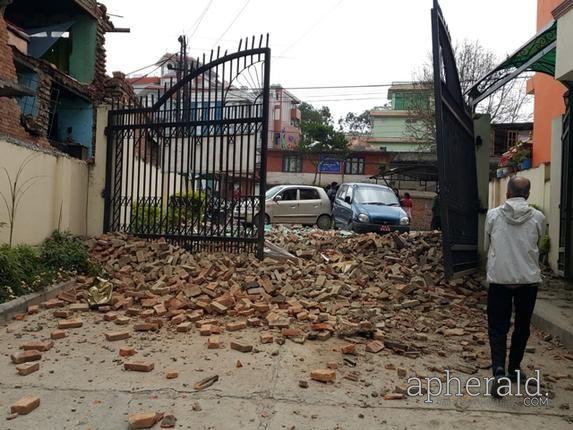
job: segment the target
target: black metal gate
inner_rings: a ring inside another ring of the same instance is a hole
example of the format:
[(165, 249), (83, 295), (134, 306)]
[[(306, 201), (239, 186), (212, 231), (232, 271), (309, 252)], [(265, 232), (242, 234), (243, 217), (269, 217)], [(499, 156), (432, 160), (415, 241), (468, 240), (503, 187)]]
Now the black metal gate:
[(113, 106), (109, 113), (107, 132), (107, 174), (105, 220), (105, 230), (124, 232), (147, 238), (161, 237), (193, 251), (255, 252), (262, 259), (264, 242), (264, 218), (255, 216), (264, 198), (266, 184), (266, 153), (268, 140), (270, 53), (268, 36), (242, 40), (237, 51), (231, 54), (211, 51), (209, 59), (189, 59), (183, 46), (179, 55), (168, 58), (160, 64), (164, 69), (161, 87), (126, 106)]
[(436, 138), (438, 156), (439, 190), (445, 272), (448, 278), (466, 273), (477, 268), (479, 262), (477, 249), (478, 239), (478, 210), (479, 206), (476, 169), (476, 159), (472, 116), (463, 96), (451, 41), (438, 1), (434, 0), (434, 6), (432, 10), (433, 60), (434, 75)]
[(558, 269), (567, 279), (573, 279), (573, 191), (573, 89), (570, 88), (565, 97), (566, 111), (563, 117), (562, 142), (562, 165), (561, 186), (560, 219), (559, 253), (558, 260)]

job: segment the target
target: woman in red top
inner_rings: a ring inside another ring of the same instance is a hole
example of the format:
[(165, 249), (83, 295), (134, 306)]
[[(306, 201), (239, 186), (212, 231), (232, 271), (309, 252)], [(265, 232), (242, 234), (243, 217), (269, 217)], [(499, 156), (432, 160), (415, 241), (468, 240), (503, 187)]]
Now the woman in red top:
[(404, 209), (407, 214), (408, 217), (411, 221), (412, 215), (412, 213), (413, 201), (410, 194), (406, 192), (400, 203), (402, 208)]

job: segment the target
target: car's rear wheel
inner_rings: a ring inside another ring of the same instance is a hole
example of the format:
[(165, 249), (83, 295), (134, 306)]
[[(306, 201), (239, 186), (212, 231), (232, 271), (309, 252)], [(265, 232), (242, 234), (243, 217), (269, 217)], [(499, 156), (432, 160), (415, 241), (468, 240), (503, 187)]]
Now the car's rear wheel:
[(320, 229), (325, 230), (330, 229), (332, 226), (332, 220), (330, 216), (326, 215), (321, 215), (318, 219), (317, 221), (317, 225)]

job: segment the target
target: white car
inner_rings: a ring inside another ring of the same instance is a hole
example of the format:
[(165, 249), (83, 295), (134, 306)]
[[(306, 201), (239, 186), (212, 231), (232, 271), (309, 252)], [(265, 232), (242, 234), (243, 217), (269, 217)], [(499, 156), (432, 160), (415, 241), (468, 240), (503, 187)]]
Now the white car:
[[(327, 229), (331, 227), (331, 203), (325, 191), (320, 187), (301, 185), (285, 185), (272, 187), (266, 192), (265, 199), (265, 211), (264, 215), (266, 224), (292, 224), (315, 225), (322, 229)], [(259, 215), (258, 210), (253, 211), (246, 210), (246, 223), (257, 224)], [(245, 210), (243, 207), (241, 211)]]

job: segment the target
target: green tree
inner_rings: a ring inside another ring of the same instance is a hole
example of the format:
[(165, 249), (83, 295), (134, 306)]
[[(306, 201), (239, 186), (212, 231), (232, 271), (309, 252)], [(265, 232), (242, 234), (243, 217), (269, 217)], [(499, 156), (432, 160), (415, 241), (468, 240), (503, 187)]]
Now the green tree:
[(371, 133), (372, 128), (372, 124), (371, 119), (370, 112), (371, 111), (367, 110), (360, 114), (356, 114), (352, 112), (347, 113), (347, 114), (344, 118), (340, 118), (339, 123), (339, 127), (343, 130), (347, 132), (352, 135), (367, 135)]
[(300, 124), (301, 134), (301, 140), (299, 146), (299, 151), (311, 161), (314, 167), (314, 177), (313, 184), (317, 184), (316, 183), (320, 162), (320, 154), (327, 154), (343, 160), (348, 156), (348, 142), (346, 136), (341, 131), (337, 131), (334, 127), (331, 113), (328, 107), (324, 106), (318, 109), (303, 101), (299, 107), (301, 114), (301, 120)]

